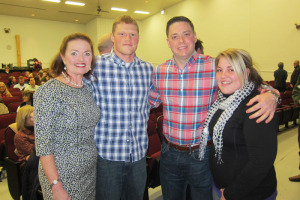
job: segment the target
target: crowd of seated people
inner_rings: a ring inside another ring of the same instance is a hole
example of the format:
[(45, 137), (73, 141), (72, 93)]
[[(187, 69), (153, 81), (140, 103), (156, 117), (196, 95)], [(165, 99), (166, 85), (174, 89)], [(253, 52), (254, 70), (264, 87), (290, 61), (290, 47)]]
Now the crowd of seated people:
[[(30, 79), (32, 76), (35, 80), (35, 85), (39, 86), (47, 81), (51, 78), (53, 77), (49, 69), (41, 69), (41, 70), (36, 72), (36, 71), (31, 72), (27, 71), (21, 72), (15, 72), (17, 71), (11, 72), (10, 73), (9, 68), (6, 68), (8, 69), (0, 73), (0, 82), (4, 82), (7, 87), (10, 88), (19, 88), (22, 92), (26, 86), (30, 85)], [(24, 85), (25, 83), (25, 87)]]

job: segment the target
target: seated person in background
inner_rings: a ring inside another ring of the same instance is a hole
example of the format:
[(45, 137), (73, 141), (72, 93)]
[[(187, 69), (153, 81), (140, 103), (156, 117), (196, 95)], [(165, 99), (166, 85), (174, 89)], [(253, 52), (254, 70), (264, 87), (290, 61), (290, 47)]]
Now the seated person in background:
[(29, 71), (25, 71), (24, 75), (24, 79), (25, 83), (28, 83), (29, 79), (30, 72)]
[(6, 85), (8, 88), (13, 88), (16, 83), (16, 79), (15, 76), (10, 76), (8, 80), (8, 84), (7, 82)]
[(41, 79), (39, 75), (37, 75), (33, 78), (35, 79), (35, 84), (38, 86), (42, 85), (41, 84)]
[(33, 152), (33, 148), (35, 143), (34, 126), (33, 121), (33, 107), (31, 106), (25, 106), (21, 108), (17, 114), (16, 118), (17, 128), (18, 132), (16, 134), (14, 138), (14, 143), (16, 148), (15, 151), (16, 155), (19, 157), (18, 161), (23, 163), (19, 166), (21, 166), (21, 169), (26, 163), (29, 158), (30, 154)]
[(8, 75), (10, 73), (10, 69), (9, 66), (6, 66), (5, 68), (5, 72), (4, 73)]
[(22, 91), (24, 90), (26, 86), (28, 86), (27, 82), (26, 84), (25, 81), (25, 80), (23, 76), (19, 76), (18, 80), (18, 84), (14, 85), (13, 89), (14, 88), (19, 88), (21, 92)]
[(40, 86), (36, 85), (35, 78), (31, 77), (29, 79), (29, 83), (30, 85), (26, 86), (28, 87), (25, 87), (24, 91), (28, 91), (27, 90), (35, 92), (35, 90), (39, 88), (39, 87)]
[(276, 189), (277, 185), (276, 175), (274, 167), (274, 163), (277, 152), (277, 120), (276, 116), (268, 123), (262, 122), (257, 124), (255, 119), (249, 119), (250, 113), (245, 113), (248, 108), (247, 104), (249, 100), (259, 94), (258, 88), (264, 81), (253, 66), (252, 59), (246, 50), (236, 49), (229, 49), (220, 53), (215, 60), (216, 72), (216, 78), (219, 89), (217, 99), (209, 110), (205, 121), (201, 143), (200, 152), (200, 157), (205, 147), (209, 135), (212, 139), (213, 143), (213, 147), (210, 153), (210, 166), (214, 181), (213, 190), (213, 200), (238, 199), (248, 199), (275, 200), (277, 195)]
[(0, 115), (3, 114), (8, 114), (9, 112), (8, 108), (7, 107), (3, 102), (3, 98), (0, 97)]
[(22, 94), (23, 103), (21, 103), (17, 110), (17, 112), (18, 112), (20, 108), (27, 105), (32, 106), (33, 106), (33, 92), (28, 90), (26, 92), (25, 90)]
[(9, 91), (4, 83), (5, 82), (0, 82), (0, 97), (12, 97), (11, 93)]
[(40, 77), (40, 81), (42, 79), (44, 72), (45, 71), (41, 70), (38, 72), (38, 76)]
[(43, 76), (41, 80), (41, 85), (48, 81), (51, 77), (52, 78), (50, 74), (51, 73), (49, 73), (46, 71), (45, 70)]

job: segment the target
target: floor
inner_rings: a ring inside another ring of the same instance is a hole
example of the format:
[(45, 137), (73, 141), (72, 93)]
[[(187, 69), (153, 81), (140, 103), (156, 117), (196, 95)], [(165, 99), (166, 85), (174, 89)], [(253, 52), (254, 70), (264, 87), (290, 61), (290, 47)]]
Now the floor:
[[(300, 173), (299, 167), (298, 145), (297, 141), (298, 133), (298, 127), (288, 128), (290, 129), (281, 128), (278, 134), (278, 150), (277, 157), (275, 162), (275, 166), (277, 174), (278, 186), (278, 193), (277, 200), (295, 200), (299, 199), (300, 195), (300, 182), (289, 182), (288, 177), (296, 175)], [(7, 181), (5, 178), (0, 184), (0, 200), (11, 200), (7, 185)], [(158, 187), (153, 189), (149, 189), (150, 200), (163, 200), (161, 190), (162, 188)]]

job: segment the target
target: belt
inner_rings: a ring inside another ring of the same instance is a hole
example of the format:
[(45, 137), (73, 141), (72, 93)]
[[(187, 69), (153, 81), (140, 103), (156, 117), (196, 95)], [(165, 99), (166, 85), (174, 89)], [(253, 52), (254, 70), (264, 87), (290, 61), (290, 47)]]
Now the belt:
[[(186, 145), (178, 145), (170, 142), (166, 139), (164, 135), (163, 134), (163, 139), (165, 143), (174, 148), (181, 151), (187, 151), (192, 150), (199, 149), (200, 145), (201, 144), (194, 145), (196, 146)], [(212, 140), (208, 140), (207, 142), (207, 146), (210, 146), (212, 144)]]

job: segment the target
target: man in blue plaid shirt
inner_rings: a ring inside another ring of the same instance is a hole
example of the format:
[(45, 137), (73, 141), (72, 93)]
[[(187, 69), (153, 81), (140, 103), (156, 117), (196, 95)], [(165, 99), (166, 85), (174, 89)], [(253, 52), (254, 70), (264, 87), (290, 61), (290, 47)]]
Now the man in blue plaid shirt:
[(147, 123), (149, 115), (149, 96), (153, 67), (150, 63), (145, 62), (136, 57), (135, 52), (137, 48), (139, 40), (139, 31), (138, 26), (135, 20), (129, 16), (125, 15), (116, 19), (113, 24), (111, 38), (114, 43), (114, 47), (110, 54), (105, 54), (98, 58), (93, 74), (90, 79), (85, 81), (93, 88), (94, 99), (101, 110), (101, 117), (95, 129), (95, 139), (98, 151), (96, 197), (96, 199), (118, 200), (121, 199), (142, 200), (146, 182), (146, 161), (145, 157), (148, 146), (147, 127)]

